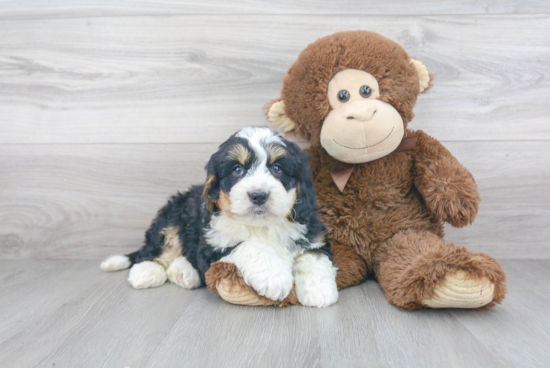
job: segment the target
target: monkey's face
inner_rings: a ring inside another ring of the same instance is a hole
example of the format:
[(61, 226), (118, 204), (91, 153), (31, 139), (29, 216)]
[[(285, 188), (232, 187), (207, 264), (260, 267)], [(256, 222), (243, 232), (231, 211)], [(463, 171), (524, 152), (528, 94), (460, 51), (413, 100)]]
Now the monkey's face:
[(394, 152), (402, 141), (405, 129), (414, 116), (413, 111), (418, 95), (430, 88), (430, 75), (428, 69), (419, 61), (410, 57), (400, 45), (374, 32), (362, 31), (345, 31), (321, 38), (306, 47), (285, 76), (280, 99), (271, 103), (267, 115), (273, 124), (286, 132), (293, 132), (306, 140), (314, 147), (322, 146), (330, 156), (347, 163), (362, 163), (375, 160)]
[(320, 136), (320, 143), (330, 155), (340, 161), (348, 163), (362, 163), (372, 161), (387, 155), (395, 150), (401, 142), (404, 134), (404, 126), (402, 118), (396, 109), (389, 104), (380, 100), (380, 91), (378, 83), (375, 77), (364, 71), (352, 69), (347, 69), (336, 74), (328, 84), (328, 98), (331, 109), (323, 123)]

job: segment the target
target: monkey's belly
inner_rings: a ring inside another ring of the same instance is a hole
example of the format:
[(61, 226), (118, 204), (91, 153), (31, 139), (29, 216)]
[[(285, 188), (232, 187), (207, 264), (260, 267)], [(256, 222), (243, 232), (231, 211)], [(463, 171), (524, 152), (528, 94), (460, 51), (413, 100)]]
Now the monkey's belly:
[(351, 247), (370, 264), (377, 246), (390, 238), (399, 231), (410, 229), (425, 230), (443, 237), (443, 225), (440, 221), (436, 221), (429, 213), (427, 209), (417, 197), (394, 198), (390, 203), (363, 201), (357, 201), (352, 205), (344, 205), (344, 202), (326, 204), (319, 201), (319, 206), (322, 220), (328, 229), (329, 238), (332, 243)]

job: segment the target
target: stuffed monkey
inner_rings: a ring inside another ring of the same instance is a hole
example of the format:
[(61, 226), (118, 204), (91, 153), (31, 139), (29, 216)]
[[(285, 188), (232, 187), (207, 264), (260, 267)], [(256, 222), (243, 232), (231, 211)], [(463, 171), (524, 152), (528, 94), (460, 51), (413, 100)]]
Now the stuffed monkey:
[[(472, 223), (477, 215), (480, 198), (474, 178), (440, 142), (422, 131), (408, 129), (418, 95), (429, 90), (432, 77), (421, 62), (410, 57), (400, 45), (376, 33), (364, 31), (350, 31), (338, 33), (322, 38), (311, 44), (302, 52), (285, 77), (280, 98), (268, 106), (268, 120), (286, 132), (297, 134), (308, 141), (320, 215), (326, 226), (338, 269), (337, 282), (339, 289), (357, 285), (369, 277), (375, 278), (384, 291), (388, 302), (409, 309), (426, 308), (472, 308), (491, 307), (503, 301), (506, 292), (505, 274), (497, 261), (486, 254), (470, 252), (466, 247), (443, 240), (445, 221), (455, 227), (462, 227)], [(207, 285), (231, 303), (257, 305), (280, 305), (299, 304), (293, 292), (283, 301), (273, 301), (259, 295), (245, 284), (233, 265), (217, 262), (207, 274)]]

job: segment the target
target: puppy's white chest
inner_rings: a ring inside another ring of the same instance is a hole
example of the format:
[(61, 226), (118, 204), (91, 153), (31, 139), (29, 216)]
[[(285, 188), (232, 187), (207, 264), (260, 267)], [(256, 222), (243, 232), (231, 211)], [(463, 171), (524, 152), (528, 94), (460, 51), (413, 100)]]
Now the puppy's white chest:
[(301, 247), (297, 246), (296, 242), (300, 240), (305, 240), (306, 226), (298, 223), (291, 222), (286, 219), (277, 220), (263, 226), (253, 226), (240, 223), (224, 215), (212, 218), (211, 227), (206, 233), (206, 237), (207, 241), (212, 247), (220, 249), (232, 247), (244, 242), (250, 242), (264, 245), (272, 249), (281, 255), (288, 256), (293, 258), (299, 255)]

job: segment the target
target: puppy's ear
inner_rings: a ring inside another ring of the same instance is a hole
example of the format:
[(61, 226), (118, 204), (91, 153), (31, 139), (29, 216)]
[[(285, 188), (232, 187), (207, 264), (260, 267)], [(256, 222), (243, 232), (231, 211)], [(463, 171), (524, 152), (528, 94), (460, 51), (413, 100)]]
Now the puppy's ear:
[(207, 178), (203, 193), (203, 197), (208, 208), (211, 213), (215, 211), (217, 202), (219, 198), (219, 185), (218, 174), (217, 169), (220, 161), (219, 160), (220, 155), (218, 151), (211, 156), (211, 157), (207, 165), (206, 164)]
[(285, 139), (285, 143), (289, 152), (294, 157), (296, 164), (296, 171), (298, 174), (297, 178), (298, 182), (296, 188), (296, 200), (291, 215), (292, 221), (305, 224), (318, 221), (318, 213), (316, 203), (316, 197), (312, 174), (309, 164), (310, 159), (309, 155), (296, 144)]
[(285, 105), (284, 101), (280, 99), (277, 99), (270, 102), (264, 106), (264, 110), (266, 114), (267, 119), (277, 127), (285, 132), (290, 132), (295, 128), (295, 124), (287, 115), (285, 109)]

